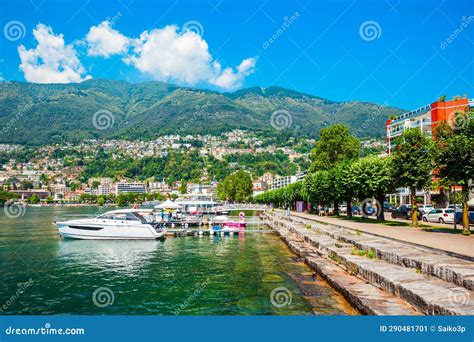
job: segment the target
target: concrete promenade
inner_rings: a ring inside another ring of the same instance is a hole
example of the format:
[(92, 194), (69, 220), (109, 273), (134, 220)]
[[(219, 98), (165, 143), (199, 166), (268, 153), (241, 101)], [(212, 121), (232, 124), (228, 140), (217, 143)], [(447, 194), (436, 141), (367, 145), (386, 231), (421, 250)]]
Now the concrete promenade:
[(350, 229), (358, 230), (364, 232), (375, 235), (428, 247), (467, 257), (474, 258), (474, 234), (470, 236), (464, 236), (460, 234), (456, 234), (424, 230), (420, 228), (416, 228), (404, 226), (389, 226), (381, 224), (356, 222), (329, 216), (330, 217), (321, 216), (305, 213), (291, 212), (292, 215), (319, 222), (331, 224)]
[[(411, 315), (415, 314), (436, 315), (474, 315), (474, 263), (430, 248), (415, 246), (403, 241), (370, 234), (339, 226), (333, 222), (320, 223), (315, 221), (313, 215), (303, 214), (309, 218), (294, 214), (288, 219), (282, 210), (262, 213), (267, 224), (280, 235), (283, 241), (312, 268), (335, 288), (342, 293), (349, 302), (362, 313), (374, 315)], [(381, 226), (380, 229), (392, 227)]]

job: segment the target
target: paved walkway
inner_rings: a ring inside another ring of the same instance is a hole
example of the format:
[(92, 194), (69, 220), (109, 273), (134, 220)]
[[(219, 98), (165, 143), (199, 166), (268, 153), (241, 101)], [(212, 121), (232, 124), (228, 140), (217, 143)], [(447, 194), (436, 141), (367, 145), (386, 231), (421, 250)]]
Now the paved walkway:
[(474, 259), (474, 235), (468, 236), (446, 233), (425, 231), (419, 228), (408, 227), (404, 226), (388, 226), (381, 224), (370, 223), (364, 224), (364, 223), (345, 220), (332, 217), (322, 217), (315, 215), (306, 213), (290, 212), (293, 215), (320, 222), (332, 224), (351, 229), (358, 229), (360, 231), (385, 237), (429, 247), (457, 254), (468, 256)]

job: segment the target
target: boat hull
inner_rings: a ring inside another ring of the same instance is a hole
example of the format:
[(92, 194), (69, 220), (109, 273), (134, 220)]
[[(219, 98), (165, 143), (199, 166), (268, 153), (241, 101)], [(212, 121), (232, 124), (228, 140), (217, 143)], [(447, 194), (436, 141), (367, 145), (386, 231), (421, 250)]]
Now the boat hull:
[(130, 225), (103, 225), (86, 223), (78, 221), (73, 222), (60, 222), (56, 223), (60, 236), (65, 239), (103, 240), (151, 240), (164, 239), (166, 236), (166, 230), (156, 230), (152, 225), (140, 225), (136, 226)]
[(246, 223), (244, 222), (225, 222), (224, 225), (224, 227), (235, 228), (244, 228), (246, 227)]

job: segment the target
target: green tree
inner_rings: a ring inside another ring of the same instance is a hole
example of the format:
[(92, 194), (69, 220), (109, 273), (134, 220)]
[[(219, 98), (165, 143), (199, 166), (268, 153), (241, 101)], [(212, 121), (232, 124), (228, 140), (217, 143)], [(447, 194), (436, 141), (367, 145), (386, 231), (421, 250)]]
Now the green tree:
[(80, 183), (76, 182), (71, 182), (70, 185), (71, 191), (75, 191), (80, 188)]
[(103, 196), (98, 196), (97, 200), (97, 204), (100, 206), (103, 206), (105, 202), (105, 200)]
[(392, 175), (392, 162), (390, 158), (382, 158), (374, 156), (369, 156), (358, 160), (352, 164), (348, 173), (349, 181), (354, 187), (356, 189), (355, 194), (356, 192), (358, 199), (375, 198), (379, 205), (377, 212), (377, 221), (384, 221), (384, 208), (383, 206), (386, 194), (390, 191), (394, 189), (394, 183)]
[(317, 171), (317, 172), (308, 174), (303, 182), (303, 186), (302, 191), (303, 195), (308, 202), (315, 204), (324, 204), (328, 205), (332, 203), (334, 199), (334, 188), (332, 188), (331, 173), (327, 170)]
[(49, 179), (47, 175), (45, 174), (41, 174), (40, 177), (40, 181), (43, 185), (47, 186), (49, 183)]
[(40, 203), (40, 198), (37, 194), (33, 194), (28, 200), (29, 203), (32, 204), (36, 204)]
[(352, 203), (353, 199), (357, 196), (359, 185), (352, 176), (352, 170), (351, 166), (352, 164), (348, 162), (345, 162), (338, 165), (335, 170), (336, 176), (335, 189), (333, 190), (338, 193), (341, 200), (346, 201), (347, 205), (347, 216), (352, 218)]
[(179, 189), (180, 194), (186, 194), (187, 192), (187, 181), (186, 181), (183, 179), (182, 178)]
[(346, 126), (341, 124), (338, 124), (322, 129), (320, 133), (320, 138), (311, 153), (312, 164), (310, 170), (313, 172), (320, 170), (327, 170), (337, 165), (338, 163), (355, 159), (359, 156), (360, 146), (359, 140), (349, 134), (349, 128)]
[(23, 181), (22, 181), (20, 186), (22, 190), (23, 189), (26, 190), (33, 189), (34, 187), (32, 182), (25, 180)]
[(418, 216), (416, 208), (416, 189), (421, 189), (429, 187), (432, 182), (432, 172), (434, 165), (434, 143), (430, 136), (421, 132), (418, 128), (414, 128), (407, 130), (397, 139), (392, 161), (393, 161), (393, 178), (396, 182), (396, 186), (407, 187), (410, 189), (412, 216), (412, 225), (418, 227)]
[(474, 174), (474, 121), (472, 117), (474, 113), (470, 113), (456, 113), (456, 119), (453, 127), (445, 123), (437, 126), (435, 132), (436, 141), (438, 154), (436, 159), (437, 165), (437, 175), (449, 184), (462, 186), (462, 214), (463, 234), (470, 235), (468, 211), (469, 191), (469, 184)]
[(217, 192), (218, 196), (221, 200), (225, 200), (233, 202), (243, 202), (248, 201), (251, 197), (253, 190), (252, 178), (250, 174), (242, 170), (228, 176), (222, 181), (218, 184), (217, 188)]
[(125, 206), (129, 204), (129, 200), (127, 194), (125, 193), (121, 193), (116, 197), (115, 202), (117, 206)]
[(2, 206), (7, 202), (15, 198), (18, 198), (18, 195), (8, 192), (1, 190), (0, 191), (0, 206)]

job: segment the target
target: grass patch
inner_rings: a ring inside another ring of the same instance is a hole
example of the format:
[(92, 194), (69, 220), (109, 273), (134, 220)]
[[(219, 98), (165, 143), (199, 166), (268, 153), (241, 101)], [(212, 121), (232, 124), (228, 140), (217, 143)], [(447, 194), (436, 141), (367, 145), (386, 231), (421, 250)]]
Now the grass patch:
[(370, 218), (359, 217), (355, 217), (349, 218), (351, 217), (344, 216), (338, 215), (340, 216), (333, 216), (339, 219), (349, 221), (362, 223), (375, 224), (379, 224), (389, 226), (409, 226), (410, 224), (406, 222), (400, 221), (377, 221), (376, 219)]
[(463, 232), (462, 228), (455, 229), (451, 227), (445, 227), (431, 226), (423, 225), (418, 228), (420, 228), (424, 231), (429, 232), (439, 233), (458, 234), (463, 234)]
[(335, 254), (330, 254), (329, 257), (331, 259), (337, 263), (339, 265), (340, 263), (341, 265), (343, 261), (341, 257), (340, 257)]
[(370, 259), (375, 259), (376, 257), (376, 251), (373, 249), (366, 250), (362, 249), (358, 249), (358, 248), (354, 246), (351, 251), (351, 254), (354, 255), (360, 256), (364, 256)]

